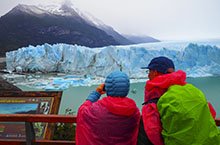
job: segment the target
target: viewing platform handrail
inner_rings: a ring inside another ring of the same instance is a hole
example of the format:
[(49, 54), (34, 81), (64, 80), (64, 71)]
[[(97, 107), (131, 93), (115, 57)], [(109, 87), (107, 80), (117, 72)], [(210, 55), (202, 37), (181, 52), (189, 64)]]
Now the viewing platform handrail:
[[(1, 140), (0, 138), (0, 144), (4, 144), (23, 145), (23, 144), (30, 145), (36, 145), (34, 144), (41, 145), (46, 145), (44, 144), (51, 145), (71, 145), (75, 145), (75, 141), (69, 141), (51, 140), (36, 140), (34, 134), (35, 136), (32, 123), (37, 122), (57, 123), (59, 122), (62, 123), (76, 123), (76, 119), (77, 117), (73, 115), (51, 115), (33, 114), (0, 114), (0, 122), (25, 122), (26, 132), (26, 141), (18, 140)], [(217, 126), (220, 126), (220, 118), (216, 118), (215, 121)]]
[(76, 123), (76, 116), (72, 115), (53, 115), (49, 114), (51, 115), (39, 114), (0, 114), (0, 122), (11, 122), (9, 121), (14, 122), (40, 122), (55, 123), (59, 122), (66, 123)]

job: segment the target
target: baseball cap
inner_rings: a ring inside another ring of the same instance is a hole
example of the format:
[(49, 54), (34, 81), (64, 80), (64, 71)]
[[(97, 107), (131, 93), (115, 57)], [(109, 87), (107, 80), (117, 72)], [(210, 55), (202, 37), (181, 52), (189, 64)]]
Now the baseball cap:
[(166, 57), (162, 56), (158, 57), (156, 57), (152, 59), (150, 63), (149, 63), (147, 67), (141, 67), (141, 69), (144, 69), (157, 70), (157, 71), (165, 74), (165, 73), (169, 73), (167, 72), (169, 68), (171, 68), (175, 69), (175, 68), (174, 64), (172, 60)]

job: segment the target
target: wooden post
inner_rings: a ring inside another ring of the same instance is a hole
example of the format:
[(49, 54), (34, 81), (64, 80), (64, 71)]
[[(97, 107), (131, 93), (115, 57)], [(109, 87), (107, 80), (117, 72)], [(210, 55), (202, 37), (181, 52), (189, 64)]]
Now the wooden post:
[(26, 136), (26, 145), (33, 145), (32, 141), (36, 140), (35, 139), (35, 133), (34, 129), (33, 124), (32, 122), (25, 122), (25, 126)]

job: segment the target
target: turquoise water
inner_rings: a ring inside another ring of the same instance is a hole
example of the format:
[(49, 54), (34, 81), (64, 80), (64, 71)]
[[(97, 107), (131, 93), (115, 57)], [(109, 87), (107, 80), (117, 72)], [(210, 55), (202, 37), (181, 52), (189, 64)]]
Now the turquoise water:
[[(187, 82), (192, 84), (201, 89), (206, 96), (207, 100), (213, 105), (217, 113), (217, 117), (220, 117), (220, 77), (204, 77), (202, 78), (189, 78), (188, 77)], [(72, 87), (68, 89), (63, 92), (62, 98), (60, 106), (59, 114), (63, 114), (65, 113), (65, 109), (70, 108), (74, 110), (74, 112), (77, 112), (78, 108), (85, 100), (90, 92), (94, 90), (97, 86), (96, 84), (95, 86), (85, 87)], [(144, 89), (145, 83), (133, 83), (130, 88), (130, 92), (128, 96), (131, 98), (133, 98), (136, 102), (139, 108), (141, 108), (141, 104), (143, 103), (144, 93)], [(31, 90), (36, 90), (36, 89), (25, 87), (27, 86), (19, 86), (21, 89), (26, 91)]]

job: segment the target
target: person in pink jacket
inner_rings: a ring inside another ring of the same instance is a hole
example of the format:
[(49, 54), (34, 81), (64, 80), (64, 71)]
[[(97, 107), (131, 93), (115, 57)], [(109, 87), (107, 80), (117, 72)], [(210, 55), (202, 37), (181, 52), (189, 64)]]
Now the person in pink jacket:
[[(78, 111), (77, 117), (76, 138), (76, 144), (79, 145), (136, 145), (140, 118), (140, 113), (138, 108), (133, 100), (127, 97), (129, 90), (130, 84), (128, 76), (124, 73), (119, 71), (115, 71), (108, 75), (105, 81), (105, 84), (101, 84), (98, 88), (89, 95), (84, 103), (80, 107)], [(100, 96), (105, 93), (106, 91), (107, 96), (99, 100)]]
[[(186, 74), (185, 72), (181, 70), (175, 71), (175, 69), (173, 61), (166, 57), (161, 56), (159, 57), (153, 58), (147, 67), (143, 67), (142, 69), (149, 69), (148, 76), (149, 80), (146, 83), (145, 90), (145, 94), (144, 101), (142, 109), (142, 116), (143, 122), (141, 122), (141, 124), (143, 123), (144, 130), (146, 134), (146, 138), (145, 141), (141, 140), (147, 145), (153, 144), (154, 145), (164, 145), (164, 143), (161, 132), (162, 132), (162, 126), (160, 118), (161, 117), (158, 110), (157, 106), (157, 102), (162, 95), (166, 92), (169, 87), (173, 85), (177, 85), (184, 86), (186, 83)], [(216, 115), (216, 113), (214, 109), (209, 102), (208, 106), (209, 104), (210, 111), (213, 117), (213, 119)]]

